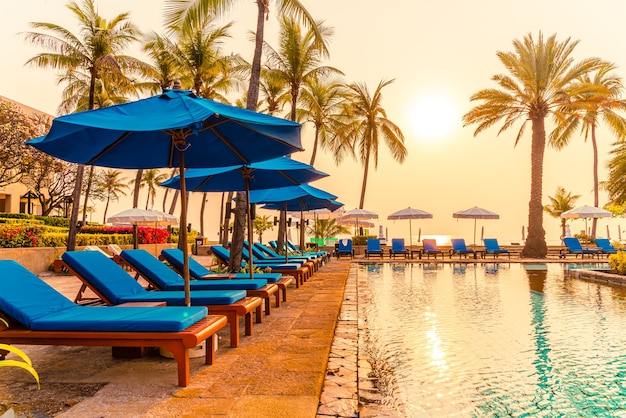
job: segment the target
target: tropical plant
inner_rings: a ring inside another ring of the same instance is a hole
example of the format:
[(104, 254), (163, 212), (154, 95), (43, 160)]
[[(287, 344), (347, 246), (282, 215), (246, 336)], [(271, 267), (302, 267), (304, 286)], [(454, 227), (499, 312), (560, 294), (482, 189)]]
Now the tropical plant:
[[(45, 33), (33, 32), (24, 33), (26, 41), (50, 51), (41, 53), (29, 59), (26, 63), (37, 67), (61, 70), (65, 75), (74, 71), (83, 71), (89, 75), (88, 109), (94, 109), (96, 93), (96, 80), (103, 77), (104, 72), (109, 77), (115, 77), (116, 83), (132, 85), (131, 81), (125, 76), (125, 72), (143, 66), (140, 60), (121, 54), (129, 44), (138, 40), (140, 33), (139, 29), (129, 21), (129, 13), (122, 13), (109, 20), (102, 18), (97, 12), (94, 0), (83, 0), (81, 5), (71, 1), (67, 6), (79, 22), (79, 36), (64, 27), (52, 23), (34, 22), (30, 25), (35, 29)], [(70, 227), (67, 243), (67, 251), (75, 250), (79, 204), (84, 174), (84, 165), (78, 165), (73, 196)]]
[[(161, 173), (160, 174), (159, 169), (148, 169), (142, 171), (142, 175), (140, 184), (139, 188), (141, 189), (145, 187), (147, 188), (147, 194), (146, 205), (145, 209), (152, 208), (154, 207), (154, 202), (156, 194), (156, 188), (161, 183), (167, 179), (167, 174)], [(132, 179), (129, 184), (131, 185), (135, 185), (136, 179)]]
[(575, 207), (575, 203), (580, 197), (580, 195), (573, 195), (572, 192), (567, 192), (563, 187), (559, 186), (554, 196), (548, 196), (551, 203), (544, 206), (544, 211), (550, 215), (561, 220), (561, 230), (562, 228), (561, 240), (566, 234), (566, 219), (561, 217), (562, 213), (572, 209)]
[(267, 230), (272, 229), (274, 225), (272, 221), (270, 221), (270, 215), (257, 216), (253, 221), (253, 226), (255, 234), (257, 234), (259, 238), (259, 242), (263, 243), (262, 238), (263, 233)]
[(344, 124), (340, 129), (337, 136), (341, 141), (335, 149), (336, 162), (344, 154), (344, 150), (349, 147), (351, 151), (356, 150), (356, 156), (363, 167), (363, 174), (361, 194), (359, 208), (363, 209), (370, 163), (374, 163), (374, 170), (378, 167), (379, 150), (383, 142), (391, 152), (393, 158), (399, 163), (403, 163), (408, 153), (404, 143), (405, 139), (402, 130), (388, 118), (382, 103), (382, 89), (392, 83), (395, 80), (381, 80), (371, 96), (365, 83), (353, 83), (349, 85), (344, 108), (345, 120)]
[[(169, 0), (166, 4), (166, 25), (171, 28), (182, 28), (192, 26), (196, 22), (209, 15), (219, 17), (227, 12), (238, 0), (191, 0), (191, 2), (176, 0)], [(260, 0), (256, 2), (258, 11), (254, 53), (250, 73), (250, 78), (247, 98), (246, 109), (256, 110), (259, 97), (261, 70), (261, 63), (264, 41), (265, 20), (269, 15), (269, 0)], [(233, 271), (237, 271), (240, 267), (242, 250), (243, 246), (247, 199), (244, 193), (238, 192), (236, 203), (234, 229), (229, 267)], [(313, 18), (299, 0), (276, 0), (279, 15), (295, 16), (316, 34), (316, 38), (321, 39), (317, 26)], [(227, 234), (224, 232), (223, 240), (227, 242)]]
[(347, 227), (343, 225), (337, 223), (336, 219), (317, 219), (312, 225), (308, 227), (307, 232), (309, 235), (313, 235), (317, 238), (320, 238), (324, 240), (334, 237), (341, 234), (350, 234), (351, 230)]
[[(598, 145), (596, 136), (598, 124), (602, 121), (607, 125), (618, 140), (623, 141), (626, 137), (626, 119), (617, 113), (626, 111), (626, 101), (621, 99), (623, 88), (622, 79), (614, 74), (615, 66), (610, 63), (604, 63), (599, 69), (592, 74), (585, 74), (580, 77), (578, 93), (574, 95), (570, 103), (562, 107), (561, 112), (567, 116), (564, 122), (557, 126), (550, 136), (549, 143), (557, 149), (561, 149), (568, 144), (574, 132), (579, 128), (584, 136), (585, 141), (590, 137), (593, 151), (593, 170), (594, 206), (599, 207)], [(596, 236), (597, 218), (593, 218), (591, 233), (592, 238)]]
[(98, 185), (103, 191), (106, 198), (106, 203), (103, 218), (103, 224), (105, 223), (110, 201), (118, 201), (120, 196), (126, 196), (125, 189), (128, 189), (128, 185), (125, 177), (121, 177), (122, 173), (120, 170), (108, 169), (102, 173), (98, 181)]
[(547, 247), (543, 225), (542, 185), (543, 179), (543, 162), (546, 142), (545, 119), (552, 113), (557, 125), (568, 117), (561, 112), (579, 91), (578, 80), (584, 75), (601, 67), (602, 61), (596, 58), (591, 58), (575, 63), (571, 55), (578, 42), (567, 39), (561, 42), (556, 40), (556, 35), (552, 35), (546, 40), (541, 32), (536, 42), (530, 33), (522, 40), (513, 40), (514, 52), (497, 52), (498, 57), (510, 74), (497, 74), (492, 78), (500, 87), (481, 90), (471, 96), (469, 100), (482, 102), (463, 116), (464, 126), (477, 125), (473, 135), (476, 136), (498, 122), (504, 121), (497, 135), (505, 131), (521, 120), (521, 126), (515, 140), (515, 146), (522, 137), (529, 122), (532, 128), (531, 155), (531, 180), (529, 210), (528, 235), (522, 253), (522, 257), (543, 258), (547, 255)]
[[(37, 383), (37, 388), (40, 389), (40, 384), (39, 375), (32, 365), (32, 362), (26, 353), (19, 348), (9, 345), (0, 343), (0, 361), (0, 367), (19, 367), (29, 372), (35, 379)], [(7, 359), (5, 357), (7, 353), (12, 353), (18, 356), (23, 361)], [(0, 324), (7, 328), (10, 326), (3, 318), (0, 318)]]
[(315, 129), (311, 158), (309, 164), (314, 165), (316, 157), (318, 146), (324, 149), (329, 148), (335, 132), (339, 129), (340, 124), (341, 110), (345, 97), (345, 85), (333, 79), (315, 77), (305, 80), (303, 84), (303, 88), (299, 99), (300, 105), (296, 112), (298, 121), (302, 123), (307, 122), (312, 123)]

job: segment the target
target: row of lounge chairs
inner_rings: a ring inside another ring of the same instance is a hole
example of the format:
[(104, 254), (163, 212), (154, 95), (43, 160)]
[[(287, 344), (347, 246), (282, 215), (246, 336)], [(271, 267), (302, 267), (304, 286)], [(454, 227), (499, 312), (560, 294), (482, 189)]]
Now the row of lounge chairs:
[[(418, 250), (410, 250), (406, 248), (404, 239), (400, 238), (393, 238), (391, 242), (391, 247), (389, 250), (389, 257), (401, 256), (405, 258), (409, 258), (413, 252), (418, 253), (420, 259), (426, 256), (429, 260), (432, 255), (436, 259), (439, 255), (443, 260), (444, 256), (444, 251), (439, 249), (434, 239), (424, 239), (422, 242), (422, 248)], [(473, 249), (466, 246), (464, 239), (451, 239), (452, 248), (448, 252), (450, 259), (455, 255), (459, 255), (459, 258), (470, 255), (476, 258), (478, 252)], [(507, 255), (510, 259), (510, 252), (506, 249), (502, 249), (496, 238), (487, 238), (483, 240), (485, 248), (480, 251), (486, 255), (493, 255), (494, 259), (502, 255)], [(380, 239), (372, 238), (368, 238), (365, 253), (366, 258), (377, 256), (382, 258), (385, 254), (381, 247)], [(337, 258), (344, 256), (354, 257), (354, 250), (352, 247), (352, 239), (339, 240), (337, 251)]]
[[(64, 252), (60, 261), (65, 269), (80, 279), (82, 284), (74, 302), (68, 299), (15, 261), (1, 259), (0, 268), (4, 272), (0, 277), (0, 315), (11, 327), (0, 326), (0, 342), (12, 344), (105, 346), (118, 347), (159, 347), (170, 351), (178, 366), (178, 384), (186, 387), (189, 383), (189, 351), (205, 340), (205, 364), (212, 364), (215, 358), (214, 335), (228, 324), (230, 331), (230, 346), (239, 346), (240, 319), (244, 317), (245, 335), (252, 335), (254, 317), (261, 323), (265, 304), (265, 315), (269, 315), (272, 299), (276, 308), (287, 299), (287, 287), (295, 281), (294, 277), (284, 276), (271, 266), (272, 272), (254, 275), (252, 280), (248, 274), (235, 273), (219, 274), (211, 271), (189, 256), (191, 283), (191, 307), (185, 306), (184, 281), (180, 273), (185, 257), (179, 249), (165, 249), (159, 258), (168, 262), (169, 266), (144, 250), (123, 250), (113, 258), (95, 248), (85, 251)], [(310, 253), (294, 270), (308, 268), (321, 262)], [(88, 287), (107, 306), (97, 306), (83, 296)], [(148, 284), (148, 289), (142, 287), (136, 279), (142, 277)], [(135, 279), (121, 266), (131, 267), (135, 274)]]
[(568, 255), (573, 255), (578, 258), (579, 254), (583, 259), (586, 255), (592, 258), (595, 257), (599, 257), (602, 255), (608, 255), (617, 253), (619, 250), (615, 248), (607, 238), (596, 238), (595, 243), (597, 248), (584, 248), (577, 237), (565, 237), (563, 240), (566, 248), (560, 250), (559, 257), (564, 258)]

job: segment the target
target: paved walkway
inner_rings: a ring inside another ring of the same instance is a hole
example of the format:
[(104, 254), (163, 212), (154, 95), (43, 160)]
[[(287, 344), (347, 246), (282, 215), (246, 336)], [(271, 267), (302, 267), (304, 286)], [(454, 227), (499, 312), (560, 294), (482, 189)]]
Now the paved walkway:
[[(58, 387), (70, 387), (106, 384), (93, 395), (83, 398), (58, 400), (73, 406), (58, 417), (183, 417), (187, 416), (262, 417), (315, 417), (318, 413), (319, 403), (331, 348), (343, 298), (350, 262), (333, 260), (317, 272), (301, 288), (290, 287), (287, 300), (269, 316), (264, 316), (262, 324), (254, 324), (253, 336), (242, 336), (240, 348), (229, 348), (228, 329), (220, 331), (216, 362), (211, 366), (204, 366), (201, 358), (192, 359), (191, 372), (191, 384), (185, 388), (176, 387), (176, 367), (174, 362), (155, 354), (139, 359), (113, 359), (108, 347), (71, 347), (27, 346), (26, 350), (41, 376), (42, 388), (38, 396), (46, 396), (46, 388), (56, 387), (56, 396), (63, 397)], [(0, 379), (0, 391), (33, 386), (29, 374), (9, 367), (9, 374)], [(72, 276), (51, 276), (44, 279), (70, 298), (74, 296), (81, 283)], [(345, 415), (334, 414), (333, 409), (325, 409), (335, 416), (357, 416), (349, 407)], [(27, 396), (33, 396), (27, 393), (12, 393), (13, 397)], [(337, 405), (331, 394), (326, 401)]]

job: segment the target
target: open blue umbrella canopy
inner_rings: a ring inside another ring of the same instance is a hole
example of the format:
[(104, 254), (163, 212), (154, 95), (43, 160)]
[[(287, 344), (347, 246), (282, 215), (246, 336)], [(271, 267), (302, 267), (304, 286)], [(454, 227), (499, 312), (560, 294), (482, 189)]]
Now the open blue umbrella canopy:
[(250, 203), (263, 203), (267, 204), (271, 203), (284, 202), (303, 197), (308, 196), (314, 197), (319, 199), (334, 200), (338, 197), (337, 196), (306, 184), (300, 184), (300, 185), (269, 189), (251, 190), (249, 196)]
[[(124, 104), (62, 116), (55, 118), (47, 135), (27, 141), (26, 144), (55, 157), (75, 163), (117, 168), (135, 169), (173, 167), (179, 167), (181, 172), (181, 196), (180, 241), (187, 242), (187, 202), (184, 175), (186, 167), (210, 167), (248, 164), (273, 158), (302, 150), (300, 135), (301, 124), (204, 99), (187, 90), (173, 89), (152, 97)], [(188, 246), (183, 245), (184, 262), (185, 296), (186, 305), (190, 305)]]
[[(243, 166), (239, 165), (235, 166), (191, 169), (187, 170), (185, 174), (186, 187), (187, 191), (199, 192), (242, 191), (246, 190), (245, 177), (243, 173), (247, 171), (250, 190), (276, 188), (296, 185), (313, 181), (329, 175), (307, 164), (283, 156), (278, 158), (250, 164)], [(160, 184), (165, 187), (180, 189), (180, 176), (176, 176)]]
[(179, 167), (178, 150), (185, 150), (184, 166), (188, 168), (224, 166), (247, 164), (274, 158), (302, 150), (300, 137), (301, 125), (294, 122), (204, 99), (187, 90), (166, 90), (163, 94), (124, 104), (61, 116), (54, 119), (50, 130), (47, 135), (27, 141), (26, 143), (48, 154), (70, 162), (108, 167), (134, 169), (174, 167)]

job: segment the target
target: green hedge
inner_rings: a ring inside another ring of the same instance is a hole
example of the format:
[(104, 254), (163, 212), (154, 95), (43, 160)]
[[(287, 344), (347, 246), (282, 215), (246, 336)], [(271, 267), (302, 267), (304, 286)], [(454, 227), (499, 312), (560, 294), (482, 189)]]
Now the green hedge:
[(64, 227), (69, 228), (70, 222), (68, 218), (45, 216), (24, 214), (18, 213), (0, 213), (0, 218), (11, 219), (18, 219), (34, 221), (39, 221), (43, 222), (43, 224), (51, 226)]

